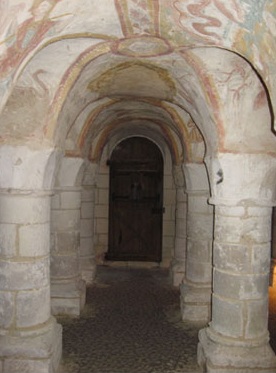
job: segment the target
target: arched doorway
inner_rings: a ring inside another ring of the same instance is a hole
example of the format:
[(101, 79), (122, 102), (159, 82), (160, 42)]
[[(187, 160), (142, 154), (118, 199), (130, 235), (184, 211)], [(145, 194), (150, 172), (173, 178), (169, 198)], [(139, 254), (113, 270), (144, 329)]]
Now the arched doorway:
[(115, 148), (109, 161), (110, 167), (109, 222), (109, 241), (106, 259), (110, 260), (129, 261), (147, 261), (160, 262), (162, 259), (162, 224), (163, 202), (163, 157), (158, 147), (151, 141), (143, 137), (131, 137), (119, 143)]

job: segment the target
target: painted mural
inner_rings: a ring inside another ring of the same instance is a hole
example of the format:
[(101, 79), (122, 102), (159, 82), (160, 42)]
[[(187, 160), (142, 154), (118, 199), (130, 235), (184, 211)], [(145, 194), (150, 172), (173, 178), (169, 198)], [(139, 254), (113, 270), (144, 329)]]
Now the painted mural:
[[(142, 37), (152, 37), (151, 42), (155, 49), (154, 54), (162, 53), (166, 44), (166, 50), (178, 50), (191, 46), (216, 46), (232, 50), (246, 57), (255, 67), (264, 78), (272, 97), (276, 97), (275, 61), (276, 57), (276, 2), (272, 0), (139, 0), (102, 0), (99, 4), (99, 0), (20, 0), (0, 0), (0, 108), (4, 106), (12, 88), (13, 83), (24, 65), (37, 49), (47, 42), (82, 35), (93, 38), (100, 33), (102, 38), (112, 41), (120, 40), (121, 45), (123, 40), (129, 40), (129, 46), (133, 38)], [(134, 57), (142, 55), (144, 46), (137, 41), (131, 52)], [(87, 12), (88, 8), (99, 11)], [(155, 40), (160, 40), (160, 45)]]

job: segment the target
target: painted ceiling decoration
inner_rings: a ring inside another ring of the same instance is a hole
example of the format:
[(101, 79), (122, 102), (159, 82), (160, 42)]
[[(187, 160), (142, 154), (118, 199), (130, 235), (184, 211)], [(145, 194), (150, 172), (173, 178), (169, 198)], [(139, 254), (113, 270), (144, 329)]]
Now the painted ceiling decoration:
[[(64, 147), (68, 154), (98, 158), (97, 152), (120, 128), (127, 132), (129, 126), (136, 134), (140, 133), (139, 127), (154, 128), (162, 133), (178, 160), (185, 159), (201, 162), (210, 149), (231, 152), (275, 152), (275, 142), (271, 135), (271, 126), (276, 98), (276, 41), (276, 2), (272, 0), (73, 0), (1, 0), (0, 5), (0, 108), (1, 115), (0, 142), (7, 143), (34, 142)], [(249, 124), (250, 120), (262, 140), (257, 144)], [(240, 136), (244, 139), (240, 142), (236, 140)]]

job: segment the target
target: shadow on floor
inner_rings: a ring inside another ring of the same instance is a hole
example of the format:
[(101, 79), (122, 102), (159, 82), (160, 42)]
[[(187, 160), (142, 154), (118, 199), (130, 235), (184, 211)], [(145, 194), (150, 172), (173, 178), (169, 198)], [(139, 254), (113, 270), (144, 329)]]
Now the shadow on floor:
[(59, 318), (59, 322), (63, 325), (63, 359), (61, 373), (172, 373), (176, 372), (189, 373), (201, 372), (198, 366), (196, 357), (198, 337), (198, 330), (203, 326), (187, 325), (181, 321), (179, 306), (179, 290), (170, 285), (168, 270), (162, 269), (116, 268), (105, 266), (99, 266), (95, 284), (87, 289), (87, 302), (80, 318)]

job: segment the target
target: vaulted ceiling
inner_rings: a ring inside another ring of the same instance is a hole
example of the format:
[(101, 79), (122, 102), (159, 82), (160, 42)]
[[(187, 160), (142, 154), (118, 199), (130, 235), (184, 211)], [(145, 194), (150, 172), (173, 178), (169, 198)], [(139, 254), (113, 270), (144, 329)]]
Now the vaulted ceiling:
[(183, 161), (202, 162), (204, 155), (211, 151), (250, 152), (275, 152), (275, 139), (271, 130), (276, 94), (275, 63), (276, 53), (276, 2), (267, 0), (228, 0), (181, 0), (27, 0), (23, 1), (3, 0), (0, 4), (1, 27), (0, 58), (0, 87), (1, 107), (0, 138), (3, 143), (33, 142), (61, 147), (67, 154), (97, 159), (106, 143), (118, 133), (138, 135), (157, 136), (164, 138), (177, 164)]

